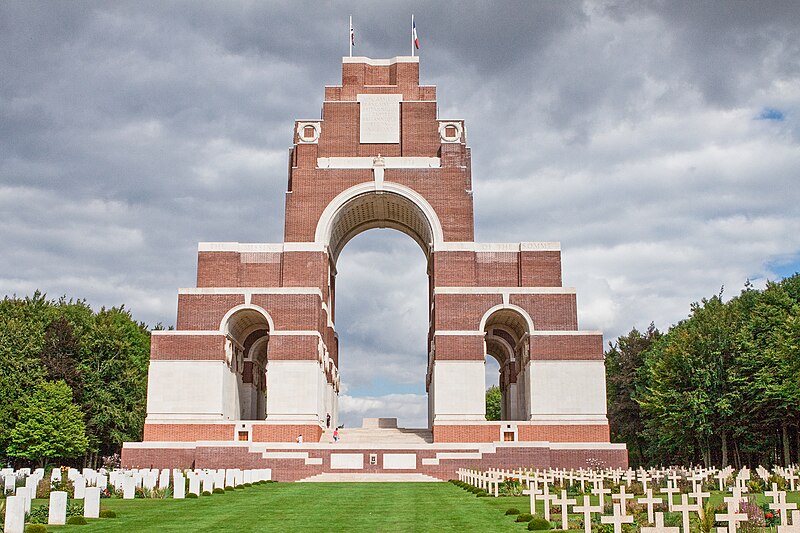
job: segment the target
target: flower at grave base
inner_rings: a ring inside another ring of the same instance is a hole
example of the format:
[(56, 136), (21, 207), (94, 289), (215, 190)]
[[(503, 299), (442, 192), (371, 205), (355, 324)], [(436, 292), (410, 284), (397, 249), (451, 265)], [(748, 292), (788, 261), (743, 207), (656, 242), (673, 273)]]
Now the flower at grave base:
[(768, 512), (766, 513), (765, 514), (765, 518), (770, 519), (774, 518), (774, 516), (772, 512)]

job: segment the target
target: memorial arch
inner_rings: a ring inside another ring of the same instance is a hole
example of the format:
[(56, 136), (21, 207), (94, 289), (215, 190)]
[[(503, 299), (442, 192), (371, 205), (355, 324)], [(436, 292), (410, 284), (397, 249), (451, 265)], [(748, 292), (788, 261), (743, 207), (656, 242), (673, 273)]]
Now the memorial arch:
[[(622, 466), (628, 461), (624, 446), (610, 443), (606, 407), (602, 333), (578, 328), (576, 290), (562, 285), (560, 243), (550, 242), (475, 243), (471, 157), (464, 120), (438, 117), (436, 87), (419, 83), (419, 57), (380, 59), (345, 57), (342, 62), (342, 84), (325, 87), (321, 118), (296, 120), (291, 132), (283, 243), (208, 242), (199, 244), (196, 287), (179, 289), (176, 330), (152, 332), (147, 411), (143, 442), (124, 444), (123, 459), (127, 465), (198, 466), (217, 468), (246, 463), (274, 469), (283, 480), (335, 468), (387, 470), (406, 468), (449, 479), (458, 466), (475, 466), (476, 454), (493, 466), (523, 459), (525, 466), (584, 466), (587, 458), (602, 460), (609, 466)], [(385, 455), (373, 444), (334, 461), (325, 416), (338, 420), (339, 348), (334, 316), (337, 260), (347, 241), (371, 228), (391, 228), (407, 234), (417, 242), (426, 256), (430, 298), (426, 377), (429, 426), (427, 436), (415, 444), (404, 441)], [(500, 362), (504, 421), (485, 420), (485, 356)], [(303, 451), (287, 454), (285, 447), (303, 434)]]

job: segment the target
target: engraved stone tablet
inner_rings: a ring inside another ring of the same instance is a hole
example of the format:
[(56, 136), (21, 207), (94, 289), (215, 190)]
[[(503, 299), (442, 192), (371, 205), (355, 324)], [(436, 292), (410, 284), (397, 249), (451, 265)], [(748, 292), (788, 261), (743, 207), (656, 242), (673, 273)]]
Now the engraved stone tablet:
[(364, 144), (371, 143), (400, 143), (400, 103), (403, 95), (397, 94), (359, 94), (356, 99), (360, 104), (360, 143)]

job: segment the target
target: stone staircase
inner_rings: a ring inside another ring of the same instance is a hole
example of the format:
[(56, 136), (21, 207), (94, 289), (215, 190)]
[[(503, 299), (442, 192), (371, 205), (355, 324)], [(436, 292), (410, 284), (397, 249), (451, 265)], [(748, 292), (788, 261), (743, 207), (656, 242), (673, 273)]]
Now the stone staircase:
[(441, 480), (424, 474), (412, 473), (337, 473), (327, 472), (299, 480), (299, 482), (441, 482)]
[[(433, 436), (431, 431), (427, 429), (372, 428), (343, 428), (338, 431), (340, 439), (338, 444), (346, 446), (370, 446), (379, 447), (384, 445), (417, 447), (433, 443)], [(333, 428), (324, 431), (320, 443), (333, 443)]]

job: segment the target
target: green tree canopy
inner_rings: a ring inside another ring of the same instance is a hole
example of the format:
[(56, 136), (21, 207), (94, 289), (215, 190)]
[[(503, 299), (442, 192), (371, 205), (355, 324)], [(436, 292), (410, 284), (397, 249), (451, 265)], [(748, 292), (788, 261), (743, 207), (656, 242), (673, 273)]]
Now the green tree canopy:
[(72, 402), (72, 390), (63, 380), (55, 382), (42, 382), (27, 400), (20, 414), (20, 418), (11, 433), (11, 441), (7, 451), (10, 456), (24, 458), (42, 465), (50, 460), (64, 458), (68, 459), (80, 456), (86, 451), (88, 444), (82, 412), (78, 406)]
[(501, 420), (501, 393), (500, 389), (496, 384), (487, 389), (486, 392), (486, 420)]

